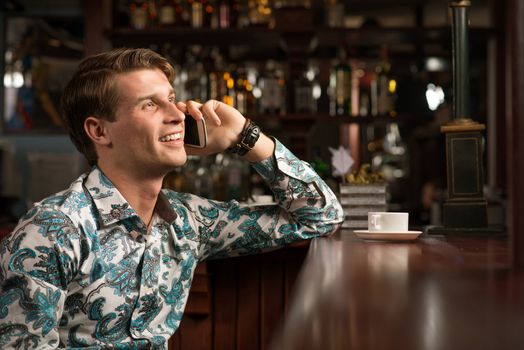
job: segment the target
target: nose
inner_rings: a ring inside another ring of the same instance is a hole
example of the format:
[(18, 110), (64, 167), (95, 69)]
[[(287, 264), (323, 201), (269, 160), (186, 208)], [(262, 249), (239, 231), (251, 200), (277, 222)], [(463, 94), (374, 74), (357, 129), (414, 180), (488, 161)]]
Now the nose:
[(181, 122), (185, 120), (185, 115), (181, 110), (177, 108), (175, 104), (171, 103), (166, 103), (164, 107), (165, 111), (165, 122), (168, 123), (173, 123), (173, 122), (177, 123)]

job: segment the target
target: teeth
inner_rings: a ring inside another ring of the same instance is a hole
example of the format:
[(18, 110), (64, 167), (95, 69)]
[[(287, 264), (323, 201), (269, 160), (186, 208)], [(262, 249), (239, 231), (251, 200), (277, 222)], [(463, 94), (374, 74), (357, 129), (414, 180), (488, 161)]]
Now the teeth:
[(164, 136), (159, 139), (159, 141), (164, 142), (172, 141), (175, 140), (179, 140), (181, 137), (181, 133), (174, 133), (172, 134), (171, 134)]

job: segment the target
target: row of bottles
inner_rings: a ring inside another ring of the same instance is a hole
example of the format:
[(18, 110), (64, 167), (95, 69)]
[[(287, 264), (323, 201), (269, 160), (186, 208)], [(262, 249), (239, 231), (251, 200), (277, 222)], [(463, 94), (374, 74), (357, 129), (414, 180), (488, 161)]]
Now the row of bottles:
[[(318, 62), (310, 61), (305, 65), (300, 75), (291, 81), (287, 67), (284, 63), (271, 60), (264, 62), (254, 62), (244, 61), (240, 63), (227, 62), (219, 48), (203, 48), (199, 46), (193, 46), (183, 51), (177, 51), (169, 44), (165, 44), (160, 51), (163, 55), (171, 60), (177, 73), (174, 83), (176, 93), (180, 100), (195, 99), (202, 101), (215, 99), (236, 107), (243, 114), (280, 115), (287, 113), (315, 114), (329, 112), (333, 116), (396, 116), (396, 106), (397, 82), (391, 75), (391, 66), (388, 60), (386, 47), (382, 49), (378, 63), (346, 58), (346, 50), (341, 49), (338, 58), (332, 62), (329, 74), (329, 81), (322, 85), (319, 80), (320, 70)], [(319, 107), (321, 96), (326, 102), (324, 106), (325, 110)]]
[(217, 47), (207, 51), (198, 46), (194, 46), (185, 51), (182, 58), (178, 53), (173, 51), (171, 45), (166, 45), (161, 49), (164, 56), (171, 60), (175, 68), (176, 74), (174, 85), (178, 100), (193, 99), (203, 101), (215, 99), (236, 107), (244, 115), (265, 114), (286, 114), (286, 76), (284, 68), (281, 63), (270, 60), (263, 64), (254, 62), (235, 63), (227, 62)]
[(241, 28), (251, 26), (269, 26), (272, 20), (272, 9), (268, 0), (161, 0), (121, 0), (117, 2), (116, 11), (118, 23), (137, 29), (164, 27), (219, 28)]
[(383, 46), (380, 52), (379, 63), (370, 69), (367, 62), (352, 60), (348, 60), (345, 49), (340, 49), (338, 59), (332, 66), (330, 73), (328, 92), (330, 99), (330, 106), (329, 111), (330, 115), (372, 116), (383, 115), (396, 116), (395, 105), (396, 95), (397, 91), (396, 80), (391, 77), (391, 67), (388, 57), (387, 47)]
[[(293, 0), (116, 0), (116, 13), (120, 24), (137, 29), (164, 27), (218, 28), (275, 27), (275, 9), (284, 8), (312, 8), (310, 0), (297, 1)], [(344, 4), (342, 0), (325, 0), (322, 5), (325, 13), (325, 25), (329, 27), (343, 27), (344, 15)]]

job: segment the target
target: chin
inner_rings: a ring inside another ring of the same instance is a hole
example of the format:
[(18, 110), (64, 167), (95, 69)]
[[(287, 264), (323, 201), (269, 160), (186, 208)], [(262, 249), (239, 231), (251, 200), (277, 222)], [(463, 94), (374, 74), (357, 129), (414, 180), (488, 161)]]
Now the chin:
[(187, 155), (185, 154), (182, 156), (177, 156), (171, 163), (172, 166), (178, 167), (183, 165), (186, 164), (187, 160)]

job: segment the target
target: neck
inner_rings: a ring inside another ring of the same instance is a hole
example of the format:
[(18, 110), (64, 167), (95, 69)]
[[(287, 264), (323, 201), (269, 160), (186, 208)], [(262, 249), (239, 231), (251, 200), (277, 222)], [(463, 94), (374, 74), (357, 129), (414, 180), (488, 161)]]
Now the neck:
[(157, 199), (162, 187), (163, 176), (148, 176), (139, 173), (123, 171), (109, 165), (99, 162), (98, 166), (109, 179), (122, 195), (145, 224), (148, 225), (152, 218)]

